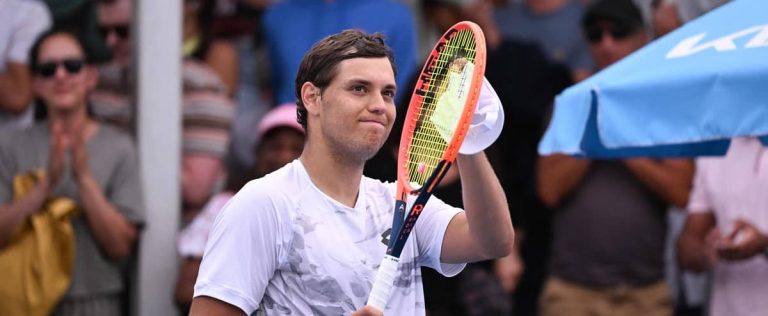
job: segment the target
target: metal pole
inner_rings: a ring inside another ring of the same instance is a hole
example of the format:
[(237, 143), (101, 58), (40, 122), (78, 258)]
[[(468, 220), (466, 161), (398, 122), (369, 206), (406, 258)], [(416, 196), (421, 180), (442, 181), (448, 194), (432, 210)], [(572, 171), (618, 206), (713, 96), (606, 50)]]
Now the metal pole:
[(176, 254), (175, 243), (179, 223), (180, 195), (181, 83), (180, 79), (181, 59), (181, 1), (136, 0), (137, 39), (134, 48), (138, 61), (137, 77), (138, 127), (138, 140), (141, 172), (146, 209), (146, 225), (140, 239), (137, 292), (133, 293), (132, 310), (140, 315), (173, 315), (178, 313), (173, 304), (173, 291), (176, 280), (179, 261)]

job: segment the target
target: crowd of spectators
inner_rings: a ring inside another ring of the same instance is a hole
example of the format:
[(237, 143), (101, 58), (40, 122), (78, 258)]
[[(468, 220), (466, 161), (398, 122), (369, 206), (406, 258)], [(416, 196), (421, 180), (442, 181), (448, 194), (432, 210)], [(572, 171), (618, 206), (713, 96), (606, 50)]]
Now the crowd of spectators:
[[(434, 36), (460, 20), (472, 20), (483, 29), (488, 49), (486, 79), (494, 86), (507, 114), (501, 138), (487, 152), (506, 194), (518, 236), (513, 253), (506, 258), (472, 264), (451, 280), (423, 269), (427, 314), (432, 315), (758, 315), (768, 310), (768, 204), (764, 193), (768, 187), (768, 150), (755, 139), (735, 139), (725, 158), (592, 160), (564, 155), (538, 156), (537, 145), (546, 128), (557, 93), (620, 60), (646, 44), (721, 4), (726, 0), (208, 0), (182, 0), (181, 99), (181, 207), (179, 229), (179, 275), (175, 293), (168, 293), (183, 313), (187, 313), (208, 232), (220, 209), (245, 183), (277, 169), (301, 155), (305, 133), (296, 120), (296, 75), (300, 60), (312, 44), (326, 36), (350, 28), (382, 33), (395, 54), (398, 118), (404, 116), (414, 80)], [(130, 266), (141, 240), (145, 214), (135, 145), (137, 124), (134, 24), (136, 0), (1, 0), (0, 5), (0, 267), (20, 272), (0, 287), (0, 315), (123, 315), (131, 308), (127, 280), (134, 276)], [(365, 175), (393, 182), (401, 126), (396, 124), (384, 147), (366, 166)], [(435, 195), (458, 206), (462, 204), (457, 172), (448, 174)], [(37, 249), (60, 249), (43, 256)]]

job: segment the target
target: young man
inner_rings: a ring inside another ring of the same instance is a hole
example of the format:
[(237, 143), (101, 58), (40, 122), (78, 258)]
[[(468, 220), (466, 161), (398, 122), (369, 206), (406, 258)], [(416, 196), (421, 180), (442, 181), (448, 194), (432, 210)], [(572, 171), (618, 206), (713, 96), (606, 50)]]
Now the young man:
[(296, 80), (299, 120), (307, 131), (307, 141), (300, 159), (263, 178), (249, 183), (227, 205), (212, 230), (197, 281), (191, 315), (249, 315), (258, 308), (267, 314), (316, 314), (393, 315), (424, 315), (424, 305), (419, 266), (429, 266), (446, 275), (456, 275), (467, 262), (509, 255), (513, 244), (514, 234), (505, 196), (484, 154), (460, 155), (458, 161), (466, 212), (432, 198), (423, 211), (402, 254), (393, 292), (384, 312), (365, 305), (380, 262), (385, 253), (394, 202), (395, 186), (361, 176), (365, 162), (377, 152), (390, 132), (395, 114), (394, 98), (396, 90), (393, 58), (381, 36), (349, 30), (326, 38), (315, 45), (304, 57)]

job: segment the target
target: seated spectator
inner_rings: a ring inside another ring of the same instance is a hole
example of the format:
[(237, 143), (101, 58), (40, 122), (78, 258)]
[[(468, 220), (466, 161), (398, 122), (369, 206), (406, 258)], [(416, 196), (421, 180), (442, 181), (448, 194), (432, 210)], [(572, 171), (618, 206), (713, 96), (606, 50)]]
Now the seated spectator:
[[(80, 216), (72, 218), (75, 253), (70, 287), (54, 311), (53, 315), (121, 315), (123, 284), (121, 264), (132, 252), (143, 217), (143, 209), (136, 151), (130, 137), (115, 128), (100, 123), (88, 115), (87, 96), (98, 82), (98, 73), (89, 63), (89, 57), (79, 37), (66, 31), (52, 31), (41, 36), (33, 47), (30, 56), (30, 70), (33, 74), (32, 84), (35, 96), (44, 106), (46, 119), (26, 129), (0, 135), (0, 230), (0, 246), (4, 247), (14, 242), (11, 233), (27, 223), (28, 219), (42, 209), (50, 199), (63, 197), (76, 201)], [(13, 199), (11, 195), (13, 178), (31, 170), (46, 170), (35, 187), (22, 197)]]
[(288, 104), (279, 106), (269, 112), (262, 120), (256, 130), (261, 139), (254, 149), (256, 163), (250, 173), (240, 175), (230, 174), (225, 190), (211, 198), (201, 212), (179, 235), (178, 248), (183, 260), (175, 294), (176, 303), (186, 316), (192, 301), (194, 286), (209, 232), (218, 213), (234, 194), (246, 183), (252, 179), (261, 177), (281, 167), (300, 156), (304, 142), (304, 130), (297, 121), (295, 105)]
[[(227, 87), (215, 72), (207, 64), (188, 57), (182, 64), (182, 94), (182, 173), (181, 182), (182, 204), (182, 219), (184, 223), (190, 222), (205, 203), (219, 188), (224, 175), (223, 164), (229, 141), (230, 124), (234, 113), (234, 104), (229, 96)], [(133, 131), (135, 127), (136, 107), (133, 99), (135, 78), (132, 78), (130, 69), (134, 60), (132, 55), (130, 25), (132, 20), (133, 0), (100, 0), (99, 9), (101, 26), (108, 45), (113, 51), (114, 59), (113, 63), (101, 67), (100, 71), (103, 81), (90, 99), (96, 116), (103, 120), (117, 124), (129, 131)]]
[[(666, 227), (666, 211), (670, 204), (681, 208), (687, 202), (693, 170), (693, 163), (686, 159), (662, 159), (638, 158), (619, 160), (593, 160), (558, 154), (540, 157), (538, 167), (538, 192), (543, 202), (553, 209), (553, 239), (549, 276), (540, 299), (540, 314), (544, 316), (557, 315), (672, 315), (673, 311), (670, 292), (664, 277), (663, 255)], [(589, 5), (582, 20), (582, 30), (590, 42), (589, 46), (599, 70), (605, 68), (644, 46), (649, 41), (639, 8), (630, 0), (598, 0)]]

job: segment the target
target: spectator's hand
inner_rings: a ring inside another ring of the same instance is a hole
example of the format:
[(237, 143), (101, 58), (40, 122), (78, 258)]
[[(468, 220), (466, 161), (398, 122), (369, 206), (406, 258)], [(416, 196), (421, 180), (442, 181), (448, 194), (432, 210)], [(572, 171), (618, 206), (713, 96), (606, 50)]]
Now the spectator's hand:
[(510, 294), (514, 292), (518, 284), (524, 270), (524, 264), (520, 258), (516, 248), (510, 255), (502, 258), (496, 259), (494, 263), (494, 271), (496, 276), (499, 281), (503, 291), (507, 294)]
[(371, 306), (366, 305), (360, 309), (349, 315), (351, 316), (383, 316), (383, 312)]
[(762, 252), (768, 245), (768, 237), (760, 232), (755, 226), (748, 222), (737, 218), (734, 223), (734, 227), (732, 232), (723, 238), (719, 245), (717, 250), (719, 257), (728, 260), (741, 260), (750, 258)]
[(72, 149), (72, 167), (75, 175), (78, 180), (90, 175), (91, 170), (90, 169), (86, 137), (86, 128), (83, 127), (76, 130), (71, 131)]
[(71, 139), (66, 134), (63, 129), (62, 123), (59, 121), (53, 121), (51, 125), (50, 136), (50, 149), (48, 165), (48, 171), (49, 189), (53, 190), (63, 174), (64, 168), (64, 161), (66, 153), (71, 146)]
[(706, 267), (709, 269), (713, 268), (719, 259), (718, 249), (718, 245), (722, 244), (722, 234), (719, 229), (715, 227), (709, 232), (705, 238), (705, 245)]

